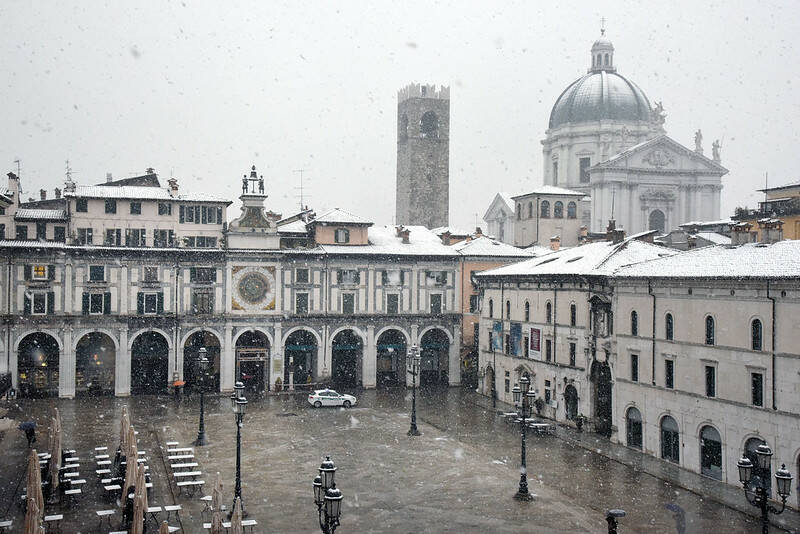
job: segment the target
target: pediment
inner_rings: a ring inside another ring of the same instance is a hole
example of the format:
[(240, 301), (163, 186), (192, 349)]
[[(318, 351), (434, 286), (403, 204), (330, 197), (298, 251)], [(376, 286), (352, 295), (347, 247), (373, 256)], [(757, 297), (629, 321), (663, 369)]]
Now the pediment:
[(718, 163), (664, 135), (663, 135), (633, 147), (597, 165), (597, 168), (633, 170), (637, 171), (675, 173), (676, 172), (726, 174), (728, 171)]

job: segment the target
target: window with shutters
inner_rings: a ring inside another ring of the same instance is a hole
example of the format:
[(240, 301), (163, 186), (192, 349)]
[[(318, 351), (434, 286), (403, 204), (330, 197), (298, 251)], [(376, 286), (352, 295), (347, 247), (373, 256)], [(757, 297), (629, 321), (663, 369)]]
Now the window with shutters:
[(34, 280), (46, 280), (48, 277), (48, 265), (33, 265), (31, 271), (32, 273), (31, 278)]
[(472, 313), (478, 313), (479, 309), (479, 296), (477, 295), (470, 295), (469, 300), (469, 312)]
[(399, 313), (399, 294), (386, 294), (386, 310), (387, 314), (394, 315)]
[(309, 294), (305, 292), (301, 293), (295, 293), (295, 314), (307, 314), (309, 310)]
[(28, 229), (27, 225), (17, 225), (16, 228), (16, 239), (19, 240), (27, 240), (28, 238)]
[(105, 266), (101, 265), (90, 265), (89, 268), (89, 281), (96, 282), (103, 282), (106, 280), (105, 275)]
[(117, 210), (117, 207), (116, 200), (110, 199), (106, 199), (105, 202), (105, 213), (108, 214), (116, 214)]
[(144, 314), (153, 314), (157, 313), (158, 307), (158, 294), (154, 293), (148, 293), (144, 295)]
[(353, 314), (355, 309), (355, 293), (343, 293), (342, 296), (342, 314)]
[(39, 240), (45, 240), (47, 239), (46, 235), (47, 235), (46, 229), (47, 231), (47, 224), (42, 222), (38, 222), (37, 224), (36, 222), (36, 238)]
[(335, 243), (348, 243), (350, 235), (348, 229), (339, 228), (335, 230)]
[(88, 212), (88, 199), (84, 198), (78, 198), (80, 199), (76, 199), (76, 212), (79, 212), (84, 213)]
[(172, 212), (171, 207), (172, 205), (169, 203), (159, 202), (158, 205), (158, 215), (162, 216), (167, 215), (171, 215)]
[(118, 246), (122, 245), (121, 233), (121, 229), (106, 229), (105, 234), (104, 245), (109, 246)]
[(88, 293), (88, 313), (93, 315), (96, 314), (106, 314), (110, 312), (106, 305), (110, 306), (110, 298), (105, 297), (110, 293)]
[(216, 268), (212, 267), (194, 267), (190, 269), (190, 282), (195, 283), (215, 283), (217, 278), (216, 276), (217, 272)]
[(32, 313), (35, 315), (43, 315), (47, 313), (47, 293), (34, 293), (33, 298)]
[(174, 234), (173, 230), (165, 230), (153, 229), (153, 246), (162, 248), (171, 247), (174, 245)]
[(23, 306), (23, 315), (39, 315), (54, 314), (55, 294), (51, 291), (26, 291), (23, 297), (24, 301)]
[(77, 244), (82, 245), (91, 245), (93, 241), (93, 228), (77, 228)]
[(64, 226), (54, 226), (54, 235), (53, 240), (57, 242), (66, 242), (66, 230)]
[(143, 228), (139, 229), (126, 229), (126, 246), (133, 247), (142, 247), (146, 246), (146, 229)]
[(295, 270), (295, 283), (300, 284), (305, 284), (309, 283), (309, 268), (299, 268)]
[(358, 270), (343, 270), (341, 269), (337, 271), (337, 284), (345, 284), (352, 285), (360, 283), (360, 274)]
[(214, 312), (214, 294), (212, 290), (201, 290), (195, 289), (192, 293), (192, 312), (195, 314), (210, 314)]
[(137, 314), (141, 315), (143, 314), (152, 315), (164, 313), (164, 299), (163, 292), (140, 292), (137, 296)]
[(438, 315), (442, 313), (442, 294), (430, 294), (430, 310), (431, 314)]
[(141, 215), (142, 211), (142, 205), (140, 201), (134, 201), (130, 202), (130, 214), (137, 215)]

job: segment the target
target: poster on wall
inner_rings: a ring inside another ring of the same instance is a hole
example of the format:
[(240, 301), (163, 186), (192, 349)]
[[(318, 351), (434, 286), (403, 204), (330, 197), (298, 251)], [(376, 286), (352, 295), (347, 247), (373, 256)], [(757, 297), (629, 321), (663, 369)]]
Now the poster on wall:
[(532, 358), (541, 359), (541, 328), (530, 328), (530, 342), (528, 358)]
[(514, 356), (522, 356), (522, 331), (520, 323), (511, 323), (510, 329), (511, 343), (511, 351)]
[(502, 352), (503, 348), (503, 327), (501, 321), (494, 321), (491, 336), (491, 347), (492, 351), (497, 351)]

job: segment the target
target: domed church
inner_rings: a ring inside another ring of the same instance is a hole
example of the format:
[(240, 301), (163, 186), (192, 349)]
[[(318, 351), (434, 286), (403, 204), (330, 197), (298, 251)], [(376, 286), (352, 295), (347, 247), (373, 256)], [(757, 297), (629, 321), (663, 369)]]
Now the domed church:
[(714, 142), (713, 159), (703, 155), (701, 130), (696, 132), (694, 149), (690, 149), (668, 137), (664, 129), (665, 113), (660, 102), (652, 105), (640, 87), (617, 71), (612, 43), (601, 29), (601, 37), (592, 44), (589, 72), (568, 86), (557, 99), (551, 111), (546, 137), (543, 141), (544, 184), (581, 192), (591, 197), (590, 208), (581, 214), (582, 221), (593, 232), (603, 231), (611, 218), (629, 234), (655, 229), (663, 233), (688, 220), (719, 220), (721, 177), (728, 172), (720, 163), (720, 145)]

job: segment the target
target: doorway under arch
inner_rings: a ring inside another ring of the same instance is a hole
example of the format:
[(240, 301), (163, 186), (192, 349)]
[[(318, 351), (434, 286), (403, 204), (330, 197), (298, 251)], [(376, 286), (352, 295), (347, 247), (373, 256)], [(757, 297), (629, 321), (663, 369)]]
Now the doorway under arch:
[(429, 330), (422, 336), (420, 344), (421, 357), (419, 385), (436, 385), (440, 384), (447, 385), (449, 373), (449, 351), (450, 345), (448, 336), (444, 331), (438, 328)]
[(114, 391), (115, 371), (115, 361), (116, 351), (114, 342), (107, 334), (100, 332), (92, 332), (83, 336), (76, 345), (76, 381), (75, 388), (76, 394), (103, 395), (113, 395)]
[(199, 348), (206, 348), (206, 356), (211, 363), (211, 367), (208, 373), (210, 380), (205, 386), (207, 391), (219, 391), (220, 381), (220, 342), (217, 336), (213, 332), (206, 330), (201, 330), (192, 334), (186, 341), (184, 346), (183, 377), (185, 384), (184, 388), (189, 394), (195, 389), (200, 382), (200, 377), (196, 362), (199, 356)]
[(36, 397), (57, 396), (59, 391), (59, 358), (60, 352), (58, 342), (51, 335), (41, 332), (35, 332), (24, 337), (19, 343), (17, 368), (18, 376), (18, 388), (21, 397)]
[(243, 332), (236, 341), (236, 380), (243, 383), (247, 391), (261, 393), (267, 390), (270, 383), (269, 371), (270, 351), (270, 345), (268, 337), (260, 331), (253, 330)]
[(578, 414), (578, 395), (577, 390), (574, 385), (568, 384), (565, 388), (564, 394), (566, 417), (569, 420), (574, 420)]
[(150, 331), (141, 333), (135, 338), (131, 347), (131, 394), (160, 394), (167, 393), (170, 381), (169, 372), (169, 345), (167, 340), (160, 332)]
[(702, 428), (700, 432), (701, 474), (714, 478), (718, 480), (722, 480), (722, 446), (720, 434), (714, 427), (707, 425)]
[(384, 331), (378, 338), (377, 343), (377, 355), (376, 370), (377, 388), (383, 388), (391, 386), (405, 385), (406, 381), (406, 358), (407, 344), (405, 335), (401, 331), (394, 329)]
[(652, 230), (656, 230), (662, 234), (665, 232), (666, 222), (665, 214), (659, 209), (654, 209), (649, 216), (649, 220), (648, 229), (652, 231)]
[(610, 438), (612, 431), (612, 390), (611, 370), (607, 361), (602, 362), (595, 360), (592, 364), (590, 376), (590, 380), (593, 388), (593, 413), (596, 432)]
[(290, 372), (293, 373), (292, 380), (294, 384), (304, 384), (314, 381), (316, 364), (318, 349), (317, 340), (313, 333), (309, 330), (301, 329), (293, 332), (287, 337), (284, 347), (284, 372), (283, 383), (286, 388), (290, 382)]
[(361, 337), (353, 330), (348, 329), (337, 333), (332, 342), (332, 382), (337, 387), (355, 387), (361, 384), (360, 373), (361, 363), (363, 356), (363, 345)]

